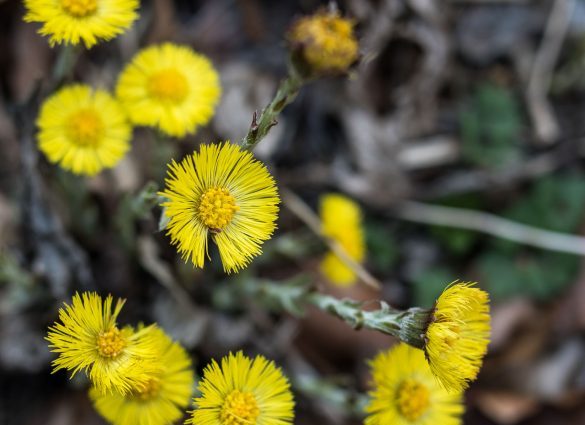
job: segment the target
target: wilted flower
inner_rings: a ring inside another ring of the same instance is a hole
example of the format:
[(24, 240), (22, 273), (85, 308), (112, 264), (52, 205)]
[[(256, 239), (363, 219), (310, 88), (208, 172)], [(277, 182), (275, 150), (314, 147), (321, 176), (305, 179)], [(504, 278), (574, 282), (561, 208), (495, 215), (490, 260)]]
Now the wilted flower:
[(304, 17), (296, 21), (287, 34), (287, 38), (293, 53), (293, 60), (298, 59), (303, 63), (297, 64), (300, 68), (307, 69), (304, 73), (311, 75), (317, 74), (338, 73), (346, 72), (351, 65), (356, 62), (358, 55), (358, 44), (353, 31), (353, 22), (340, 16), (337, 11), (320, 11), (313, 15)]

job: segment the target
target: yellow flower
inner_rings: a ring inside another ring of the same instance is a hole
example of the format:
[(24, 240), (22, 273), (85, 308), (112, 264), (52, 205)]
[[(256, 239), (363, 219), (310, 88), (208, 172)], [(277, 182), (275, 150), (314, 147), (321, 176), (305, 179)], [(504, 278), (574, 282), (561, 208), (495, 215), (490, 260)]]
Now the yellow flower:
[(476, 287), (474, 283), (453, 283), (444, 291), (435, 304), (431, 320), (425, 335), (425, 353), (432, 371), (447, 390), (459, 392), (468, 387), (470, 381), (476, 379), (488, 347), (490, 332), (489, 297), (486, 292)]
[[(358, 262), (363, 262), (365, 254), (365, 247), (362, 229), (362, 214), (359, 205), (352, 200), (344, 196), (336, 194), (327, 194), (321, 198), (320, 207), (320, 212), (323, 234), (338, 241), (350, 258)], [(321, 263), (321, 271), (331, 282), (341, 286), (347, 286), (353, 284), (356, 279), (355, 272), (333, 253), (329, 251)]]
[(101, 392), (109, 392), (116, 391), (123, 394), (147, 384), (151, 377), (158, 369), (153, 359), (156, 354), (156, 347), (152, 336), (154, 327), (148, 327), (135, 332), (130, 326), (119, 330), (116, 321), (125, 301), (119, 298), (112, 312), (113, 297), (109, 295), (105, 300), (95, 293), (84, 292), (81, 296), (75, 293), (71, 304), (59, 309), (59, 321), (50, 327), (46, 338), (50, 343), (51, 350), (59, 355), (53, 362), (54, 372), (63, 369), (72, 371), (72, 377), (79, 371), (86, 371), (94, 386)]
[(77, 84), (63, 88), (46, 100), (42, 106), (37, 122), (39, 129), (38, 137), (39, 147), (52, 163), (58, 163), (64, 168), (78, 174), (94, 175), (104, 168), (113, 167), (128, 152), (131, 128), (126, 119), (125, 113), (116, 100), (105, 91), (97, 90), (93, 91), (89, 86)]
[(259, 355), (251, 359), (239, 352), (235, 355), (231, 353), (221, 360), (221, 366), (214, 360), (205, 368), (203, 377), (199, 385), (201, 396), (194, 400), (195, 408), (190, 419), (185, 423), (196, 425), (282, 425), (291, 424), (294, 418), (294, 403), (287, 379), (273, 362)]
[(247, 265), (253, 258), (261, 253), (261, 243), (265, 240), (269, 239), (275, 228), (279, 199), (274, 180), (262, 163), (254, 159), (253, 155), (233, 144), (227, 142), (220, 144), (201, 145), (200, 150), (184, 158), (180, 163), (172, 162), (169, 167), (165, 190), (159, 194), (168, 200), (161, 205), (165, 208), (164, 213), (168, 220), (167, 233), (185, 260), (190, 259), (196, 267), (203, 267), (205, 255), (208, 249), (208, 236), (210, 235), (218, 247), (224, 270), (228, 272), (238, 271)]
[(83, 42), (88, 49), (100, 40), (110, 40), (122, 33), (131, 26), (138, 16), (137, 11), (139, 4), (139, 0), (24, 0), (27, 13), (23, 19), (27, 22), (39, 22), (43, 24), (39, 31), (42, 35), (50, 37), (49, 41), (52, 47), (56, 44), (65, 43), (76, 45)]
[(139, 52), (126, 67), (120, 75), (116, 91), (118, 97), (125, 107), (133, 124), (156, 127), (170, 136), (182, 137), (189, 133), (194, 133), (197, 127), (206, 124), (212, 117), (221, 92), (218, 75), (212, 64), (205, 56), (198, 54), (188, 47), (166, 43), (161, 45), (148, 47)]
[(439, 384), (426, 362), (422, 351), (402, 343), (386, 351), (378, 354), (370, 363), (373, 379), (373, 389), (369, 394), (371, 399), (365, 410), (368, 414), (365, 425), (456, 425), (461, 424), (461, 416), (464, 410), (461, 393), (449, 393)]
[(184, 348), (179, 344), (173, 341), (161, 330), (157, 328), (154, 332), (154, 340), (156, 344), (158, 362), (162, 365), (160, 372), (152, 376), (145, 386), (136, 389), (124, 395), (116, 394), (103, 394), (94, 388), (90, 389), (90, 396), (97, 411), (113, 425), (165, 425), (173, 423), (183, 416), (184, 409), (188, 406), (193, 389), (194, 379), (190, 358)]
[(287, 36), (289, 42), (294, 52), (299, 53), (306, 64), (312, 71), (318, 74), (327, 73), (343, 73), (358, 59), (358, 44), (353, 31), (353, 21), (340, 17), (338, 12), (322, 11), (310, 16), (303, 17), (293, 24)]

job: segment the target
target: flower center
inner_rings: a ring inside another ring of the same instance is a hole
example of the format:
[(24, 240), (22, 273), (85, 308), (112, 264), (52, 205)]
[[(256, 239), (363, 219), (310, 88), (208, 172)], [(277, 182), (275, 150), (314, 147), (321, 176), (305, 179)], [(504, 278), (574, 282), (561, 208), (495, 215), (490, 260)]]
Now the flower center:
[(415, 422), (429, 409), (429, 392), (426, 387), (415, 380), (411, 379), (405, 379), (400, 385), (396, 393), (396, 402), (399, 413), (410, 422)]
[(234, 214), (239, 208), (236, 204), (235, 198), (231, 195), (227, 189), (219, 188), (210, 188), (205, 191), (201, 197), (198, 212), (199, 217), (207, 227), (211, 229), (220, 230), (224, 229), (231, 221)]
[(156, 397), (160, 390), (161, 386), (160, 379), (156, 378), (151, 378), (144, 386), (139, 389), (135, 390), (134, 397), (142, 401), (147, 401), (152, 399)]
[(97, 0), (61, 0), (61, 4), (66, 13), (79, 18), (86, 17), (95, 13), (97, 9)]
[(105, 332), (100, 333), (97, 339), (97, 345), (99, 354), (104, 357), (113, 358), (117, 357), (123, 350), (126, 346), (126, 341), (124, 337), (119, 329), (114, 327), (109, 330)]
[(157, 72), (148, 79), (148, 90), (151, 96), (157, 98), (158, 100), (178, 103), (182, 101), (186, 98), (188, 91), (188, 84), (184, 75), (173, 69), (168, 69)]
[(256, 420), (260, 412), (254, 395), (248, 392), (242, 392), (238, 390), (233, 390), (225, 399), (220, 415), (221, 425), (251, 425), (256, 424)]
[(75, 143), (82, 146), (90, 146), (95, 147), (103, 135), (104, 129), (103, 121), (95, 110), (91, 109), (82, 109), (71, 115), (67, 123), (67, 129), (69, 137)]

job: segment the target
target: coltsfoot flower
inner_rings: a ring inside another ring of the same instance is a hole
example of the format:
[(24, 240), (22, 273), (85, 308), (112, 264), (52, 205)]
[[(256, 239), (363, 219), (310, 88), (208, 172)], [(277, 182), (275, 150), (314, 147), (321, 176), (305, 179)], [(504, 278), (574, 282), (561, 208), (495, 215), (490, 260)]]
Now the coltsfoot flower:
[(85, 85), (77, 84), (62, 88), (43, 103), (37, 121), (39, 129), (38, 138), (39, 148), (51, 162), (58, 163), (64, 168), (77, 174), (94, 175), (103, 169), (115, 166), (129, 149), (132, 129), (123, 110), (115, 99), (107, 92), (93, 89)]
[(184, 348), (179, 344), (173, 341), (160, 329), (156, 328), (153, 332), (157, 353), (156, 357), (160, 365), (160, 372), (154, 374), (146, 384), (123, 395), (117, 394), (104, 394), (93, 387), (90, 391), (90, 396), (97, 411), (113, 425), (167, 425), (173, 423), (183, 416), (184, 409), (188, 406), (192, 393), (194, 381), (194, 377), (190, 358)]
[(487, 352), (490, 334), (489, 295), (486, 292), (476, 287), (474, 283), (453, 283), (444, 291), (435, 304), (428, 327), (425, 334), (425, 343), (424, 350), (431, 369), (445, 388), (450, 391), (459, 392), (468, 387), (470, 381), (475, 380), (483, 362), (483, 358)]
[(271, 236), (275, 228), (279, 199), (275, 182), (264, 165), (255, 159), (252, 154), (229, 142), (218, 144), (201, 145), (199, 151), (188, 156), (178, 163), (173, 161), (169, 166), (165, 190), (158, 194), (167, 199), (162, 204), (165, 216), (168, 218), (167, 233), (184, 259), (190, 259), (196, 267), (204, 267), (204, 258), (208, 249), (208, 237), (212, 238), (218, 247), (224, 270), (228, 272), (238, 271), (243, 268), (255, 257), (261, 253), (261, 244)]
[(298, 54), (308, 69), (310, 74), (344, 73), (358, 59), (358, 44), (353, 31), (353, 22), (340, 16), (337, 11), (321, 11), (309, 16), (303, 17), (294, 23), (286, 36), (294, 54)]
[(39, 31), (42, 35), (50, 37), (49, 41), (52, 46), (63, 43), (75, 45), (83, 42), (88, 49), (101, 40), (109, 40), (126, 31), (138, 17), (137, 10), (139, 6), (139, 0), (25, 0), (24, 4), (27, 10), (24, 20), (28, 22), (39, 22), (43, 24)]
[(221, 365), (214, 360), (205, 368), (203, 377), (198, 386), (202, 395), (194, 400), (195, 408), (190, 419), (185, 423), (196, 425), (285, 425), (293, 423), (294, 415), (294, 403), (288, 380), (274, 363), (259, 355), (252, 359), (245, 356), (241, 351), (236, 354), (230, 354), (221, 360)]
[(131, 327), (118, 328), (116, 320), (125, 302), (119, 298), (112, 312), (113, 297), (110, 295), (103, 300), (98, 294), (85, 292), (81, 295), (75, 294), (72, 299), (72, 304), (59, 309), (59, 321), (49, 328), (47, 339), (50, 343), (49, 348), (59, 356), (53, 362), (53, 373), (61, 369), (72, 371), (72, 377), (79, 371), (86, 371), (96, 389), (102, 393), (117, 392), (124, 394), (148, 384), (152, 375), (158, 371), (158, 364), (154, 361), (157, 351), (153, 335), (154, 325), (135, 332)]
[(169, 136), (181, 137), (194, 132), (198, 126), (207, 124), (212, 117), (221, 92), (218, 74), (209, 60), (204, 56), (193, 51), (190, 47), (166, 43), (165, 44), (148, 47), (138, 53), (122, 72), (117, 83), (116, 94), (126, 109), (133, 124), (155, 127)]
[[(352, 200), (344, 196), (336, 194), (328, 194), (321, 197), (320, 208), (320, 213), (323, 234), (338, 241), (350, 258), (358, 262), (363, 262), (365, 254), (365, 246), (362, 228), (362, 214), (359, 205)], [(331, 282), (340, 286), (347, 286), (353, 284), (356, 280), (355, 272), (349, 267), (333, 252), (328, 252), (322, 261), (320, 267), (322, 272)]]
[(449, 393), (441, 386), (429, 368), (422, 351), (401, 343), (388, 350), (377, 355), (370, 363), (372, 374), (372, 390), (369, 394), (371, 399), (365, 410), (368, 415), (365, 421), (365, 425), (456, 425), (461, 424), (461, 416), (464, 410), (461, 392)]

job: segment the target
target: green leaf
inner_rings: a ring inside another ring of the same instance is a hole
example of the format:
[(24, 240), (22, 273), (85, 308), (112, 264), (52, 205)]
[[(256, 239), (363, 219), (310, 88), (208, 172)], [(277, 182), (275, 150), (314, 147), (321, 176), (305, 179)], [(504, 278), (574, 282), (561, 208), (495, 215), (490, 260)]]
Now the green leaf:
[(413, 289), (414, 305), (424, 308), (431, 308), (434, 304), (436, 300), (450, 283), (455, 280), (452, 272), (445, 267), (435, 267), (422, 272), (413, 280)]
[(520, 149), (519, 140), (521, 135), (522, 119), (518, 101), (511, 91), (503, 87), (487, 83), (481, 85), (477, 88), (468, 104), (463, 107), (459, 115), (460, 127), (463, 144), (463, 156), (470, 162), (484, 167), (497, 169), (515, 163), (520, 155)]

